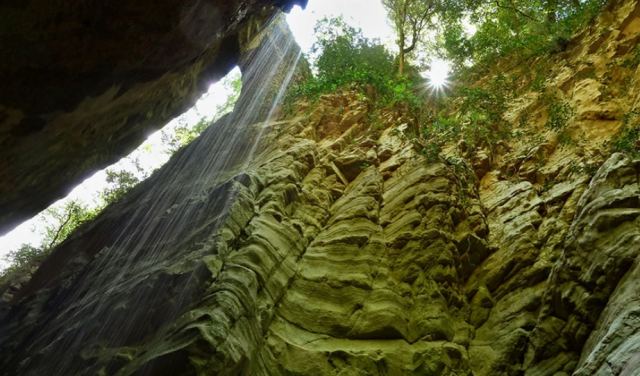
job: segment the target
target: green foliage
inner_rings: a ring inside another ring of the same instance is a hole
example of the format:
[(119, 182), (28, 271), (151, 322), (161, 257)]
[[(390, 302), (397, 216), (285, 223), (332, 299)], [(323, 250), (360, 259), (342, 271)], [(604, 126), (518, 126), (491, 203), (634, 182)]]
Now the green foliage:
[(418, 141), (419, 149), (428, 161), (432, 162), (437, 160), (442, 150), (443, 145), (447, 142), (452, 140), (458, 137), (461, 131), (461, 125), (457, 118), (442, 116), (438, 116), (425, 124), (421, 129), (421, 137)]
[(107, 205), (118, 201), (130, 190), (140, 182), (140, 178), (130, 171), (124, 170), (117, 171), (108, 169), (106, 171), (107, 176), (106, 180), (108, 185), (101, 193), (101, 198)]
[[(141, 181), (133, 172), (122, 170), (118, 171), (112, 170), (106, 170), (108, 186), (100, 193), (101, 203), (96, 207), (92, 208), (78, 201), (71, 201), (61, 207), (53, 207), (46, 210), (42, 217), (45, 224), (43, 231), (43, 239), (40, 246), (36, 247), (24, 243), (20, 248), (9, 252), (3, 257), (9, 263), (9, 267), (0, 273), (0, 284), (28, 275), (31, 269), (39, 265), (50, 252), (54, 248), (61, 243), (77, 230), (80, 226), (92, 220), (108, 205), (120, 199), (132, 188)], [(139, 173), (145, 177), (136, 161), (136, 166)]]
[(536, 69), (535, 75), (532, 81), (531, 82), (531, 89), (537, 92), (544, 92), (546, 88), (546, 82), (545, 84), (546, 76), (546, 72), (544, 72), (538, 69)]
[(626, 153), (636, 158), (640, 158), (640, 123), (639, 119), (640, 113), (639, 111), (633, 111), (625, 115), (622, 128), (616, 137), (611, 141), (611, 148), (613, 152), (621, 152)]
[(413, 106), (419, 105), (420, 99), (416, 94), (415, 81), (410, 78), (396, 76), (393, 56), (377, 41), (368, 39), (363, 36), (361, 30), (348, 25), (341, 18), (325, 19), (318, 22), (315, 28), (317, 39), (313, 47), (314, 67), (315, 74), (294, 86), (288, 93), (287, 102), (291, 103), (297, 99), (304, 98), (314, 100), (323, 94), (330, 93), (349, 86), (354, 86), (362, 90), (373, 89), (379, 97), (380, 103), (385, 105), (406, 104)]
[(425, 157), (428, 162), (433, 162), (437, 161), (442, 151), (442, 144), (438, 142), (434, 139), (430, 139), (429, 141), (424, 143), (419, 146), (421, 146), (420, 153)]
[(72, 234), (81, 225), (91, 220), (100, 212), (101, 208), (95, 209), (91, 209), (79, 202), (75, 201), (70, 201), (64, 207), (47, 209), (45, 216), (47, 224), (44, 230), (44, 237), (41, 246), (35, 247), (24, 243), (19, 249), (8, 252), (3, 258), (9, 263), (9, 267), (0, 273), (0, 284), (28, 275), (31, 269), (39, 265), (55, 246), (59, 244)]
[(238, 73), (237, 75), (229, 77), (224, 79), (223, 86), (228, 90), (229, 94), (225, 102), (221, 105), (216, 108), (217, 113), (216, 118), (218, 118), (227, 113), (232, 111), (240, 95), (242, 88), (242, 76)]
[(237, 74), (225, 78), (222, 83), (224, 88), (229, 94), (225, 102), (216, 107), (214, 119), (201, 118), (196, 124), (180, 124), (175, 129), (166, 131), (164, 129), (161, 134), (162, 141), (167, 147), (170, 154), (174, 154), (178, 150), (192, 142), (196, 138), (211, 124), (225, 114), (232, 111), (239, 97), (242, 87), (241, 75)]
[(464, 137), (465, 141), (474, 147), (481, 146), (493, 146), (497, 140), (507, 138), (510, 134), (505, 121), (502, 117), (505, 111), (508, 98), (510, 98), (510, 87), (504, 76), (498, 76), (485, 88), (478, 87), (472, 88), (462, 88), (459, 94), (462, 100), (459, 117), (463, 123), (467, 124)]
[(548, 109), (548, 118), (545, 126), (550, 129), (557, 131), (561, 131), (565, 129), (569, 121), (573, 115), (574, 111), (570, 104), (553, 95), (545, 95), (543, 100), (547, 103)]
[(504, 77), (498, 75), (486, 88), (476, 87), (464, 87), (458, 90), (439, 114), (434, 114), (423, 123), (420, 138), (416, 141), (423, 155), (432, 161), (437, 159), (442, 148), (447, 143), (462, 140), (468, 149), (473, 150), (479, 147), (488, 147), (492, 149), (499, 140), (508, 138), (511, 134), (506, 122), (502, 117), (505, 110), (507, 102), (511, 95), (511, 87)]
[(451, 176), (454, 177), (458, 189), (454, 191), (461, 203), (466, 207), (470, 204), (470, 198), (472, 195), (469, 189), (475, 186), (473, 179), (475, 174), (470, 164), (465, 159), (453, 156), (447, 156), (444, 160), (452, 173)]
[(575, 145), (574, 139), (573, 139), (570, 134), (567, 130), (563, 130), (559, 132), (558, 136), (558, 140), (559, 144), (564, 145), (574, 144)]
[(387, 12), (396, 32), (397, 38), (396, 40), (398, 49), (398, 71), (399, 75), (404, 75), (405, 71), (405, 67), (406, 55), (413, 52), (420, 43), (425, 29), (432, 24), (433, 18), (438, 9), (440, 0), (383, 0), (382, 2)]
[[(3, 257), (6, 261), (10, 262), (10, 266), (0, 275), (2, 277), (19, 274), (23, 271), (27, 271), (32, 267), (40, 263), (48, 253), (41, 248), (37, 248), (27, 244), (22, 244), (19, 249), (10, 251)], [(0, 278), (0, 282), (5, 278)]]
[(65, 239), (72, 234), (74, 230), (84, 223), (94, 218), (102, 208), (94, 209), (87, 208), (88, 206), (77, 201), (71, 201), (61, 208), (53, 208), (47, 209), (48, 225), (45, 229), (45, 235), (43, 245), (44, 249), (50, 249), (61, 243)]
[(461, 17), (445, 17), (439, 44), (453, 61), (461, 68), (467, 60), (472, 59), (480, 69), (489, 68), (501, 57), (510, 56), (520, 59), (525, 59), (543, 54), (563, 51), (567, 46), (572, 36), (594, 18), (606, 3), (606, 0), (589, 0), (583, 1), (561, 0), (486, 0), (474, 2), (465, 9), (471, 23), (477, 26), (477, 32), (471, 36), (465, 34)]
[(169, 153), (173, 154), (178, 150), (192, 142), (196, 138), (212, 123), (206, 119), (201, 119), (199, 122), (191, 126), (184, 124), (176, 127), (173, 132), (163, 132), (161, 136), (163, 143), (167, 146)]
[(637, 68), (640, 63), (640, 45), (635, 47), (631, 55), (631, 57), (625, 60), (622, 65), (627, 68), (633, 69)]

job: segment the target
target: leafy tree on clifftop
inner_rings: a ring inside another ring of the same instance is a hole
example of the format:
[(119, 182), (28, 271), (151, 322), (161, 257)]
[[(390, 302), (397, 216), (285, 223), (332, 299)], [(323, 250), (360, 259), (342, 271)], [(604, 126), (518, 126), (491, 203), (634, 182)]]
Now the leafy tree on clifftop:
[(436, 0), (383, 0), (383, 4), (387, 10), (390, 18), (393, 23), (397, 35), (398, 57), (398, 74), (404, 75), (406, 60), (406, 55), (414, 51), (420, 40), (425, 29), (430, 23), (437, 9), (438, 5)]

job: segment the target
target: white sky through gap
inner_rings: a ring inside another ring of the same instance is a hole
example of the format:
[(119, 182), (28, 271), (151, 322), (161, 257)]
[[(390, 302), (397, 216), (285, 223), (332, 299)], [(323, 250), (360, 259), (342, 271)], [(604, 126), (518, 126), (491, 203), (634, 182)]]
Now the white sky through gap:
[[(68, 202), (76, 200), (90, 207), (96, 207), (99, 201), (99, 193), (107, 186), (105, 169), (132, 171), (139, 176), (133, 161), (137, 159), (144, 171), (150, 172), (164, 165), (170, 157), (169, 146), (162, 142), (161, 131), (170, 132), (180, 125), (194, 125), (204, 118), (211, 120), (217, 115), (217, 110), (228, 98), (231, 93), (225, 83), (239, 76), (241, 71), (236, 67), (223, 79), (211, 85), (208, 90), (196, 103), (193, 107), (183, 114), (175, 118), (160, 130), (150, 134), (146, 141), (130, 154), (124, 157), (114, 164), (96, 172), (73, 189), (66, 197), (55, 202), (50, 207), (60, 208), (65, 206)], [(39, 248), (44, 238), (44, 230), (48, 217), (43, 212), (24, 222), (11, 231), (0, 238), (0, 271), (9, 266), (5, 256), (8, 252), (18, 249), (22, 244), (28, 244)]]

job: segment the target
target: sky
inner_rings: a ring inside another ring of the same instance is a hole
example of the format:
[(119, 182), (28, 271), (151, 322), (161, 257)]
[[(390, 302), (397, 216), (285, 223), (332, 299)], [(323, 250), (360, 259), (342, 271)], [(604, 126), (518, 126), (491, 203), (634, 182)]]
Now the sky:
[(309, 52), (314, 41), (313, 30), (315, 25), (320, 19), (342, 16), (348, 24), (361, 28), (365, 37), (372, 39), (378, 39), (390, 48), (394, 47), (395, 36), (388, 20), (386, 12), (380, 0), (309, 0), (307, 7), (303, 11), (299, 6), (295, 6), (287, 16), (289, 26), (297, 42), (305, 52)]
[[(348, 24), (361, 28), (365, 37), (379, 40), (393, 52), (395, 36), (387, 17), (386, 12), (380, 0), (310, 0), (305, 10), (296, 5), (287, 16), (287, 20), (297, 42), (305, 53), (309, 53), (314, 41), (313, 29), (317, 21), (325, 17), (333, 17), (342, 16)], [(169, 132), (177, 126), (186, 124), (192, 126), (204, 117), (211, 119), (216, 116), (216, 109), (225, 101), (231, 92), (225, 82), (240, 74), (237, 68), (226, 78), (213, 84), (193, 108), (173, 120), (164, 127), (162, 131)], [(142, 145), (131, 154), (108, 168), (116, 170), (124, 169), (137, 173), (133, 161), (137, 159), (146, 171), (151, 171), (163, 165), (169, 158), (168, 148), (162, 141), (161, 130), (150, 135)], [(37, 247), (42, 242), (44, 225), (48, 219), (43, 212), (0, 238), (0, 271), (8, 266), (4, 256), (10, 251), (16, 249), (23, 244), (30, 244)], [(54, 203), (51, 207), (62, 207), (70, 201), (77, 200), (93, 207), (98, 201), (99, 194), (106, 185), (106, 176), (105, 169), (97, 172), (78, 186), (65, 198)], [(432, 66), (432, 70), (423, 74), (435, 84), (441, 80), (446, 80), (448, 69), (447, 63), (439, 60)]]

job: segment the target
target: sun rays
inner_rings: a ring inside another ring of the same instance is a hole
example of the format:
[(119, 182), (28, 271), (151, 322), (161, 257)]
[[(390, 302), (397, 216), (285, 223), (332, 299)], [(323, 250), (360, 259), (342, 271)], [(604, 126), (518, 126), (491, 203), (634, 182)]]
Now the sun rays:
[(441, 92), (449, 85), (450, 63), (445, 60), (441, 59), (435, 59), (431, 61), (429, 70), (425, 71), (422, 75), (427, 81), (428, 86), (432, 92)]

